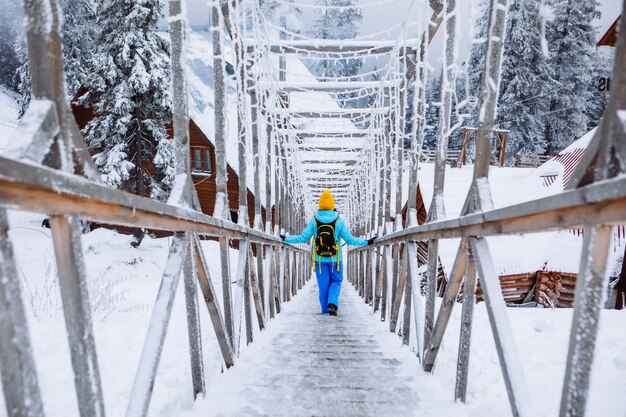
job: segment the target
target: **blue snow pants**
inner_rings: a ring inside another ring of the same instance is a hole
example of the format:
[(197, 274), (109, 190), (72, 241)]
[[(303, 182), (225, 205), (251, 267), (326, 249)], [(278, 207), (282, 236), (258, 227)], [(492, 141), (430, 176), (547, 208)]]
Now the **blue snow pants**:
[(327, 307), (329, 303), (339, 306), (338, 300), (340, 293), (341, 285), (343, 278), (343, 266), (341, 262), (339, 265), (339, 270), (337, 270), (337, 262), (317, 262), (315, 268), (317, 281), (319, 289), (319, 297), (322, 313), (328, 313), (328, 309)]

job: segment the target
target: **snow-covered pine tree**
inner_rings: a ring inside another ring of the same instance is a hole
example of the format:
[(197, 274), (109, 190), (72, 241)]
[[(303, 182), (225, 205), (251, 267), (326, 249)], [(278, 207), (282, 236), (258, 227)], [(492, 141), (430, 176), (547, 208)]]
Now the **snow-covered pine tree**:
[(280, 3), (276, 0), (260, 0), (259, 3), (260, 8), (263, 13), (269, 20), (273, 20), (275, 16), (276, 9), (280, 6)]
[[(460, 150), (462, 143), (461, 126), (466, 125), (465, 121), (468, 116), (467, 112), (471, 110), (467, 108), (466, 95), (466, 76), (463, 71), (459, 71), (456, 76), (455, 80), (456, 86), (456, 90), (453, 96), (450, 123), (451, 129), (454, 129), (449, 139), (448, 148)], [(464, 103), (464, 108), (459, 108), (459, 104)]]
[(547, 37), (550, 54), (548, 64), (553, 72), (553, 86), (545, 119), (546, 154), (554, 154), (570, 144), (585, 133), (588, 125), (587, 107), (593, 93), (593, 84), (590, 80), (593, 73), (592, 61), (595, 56), (596, 28), (592, 22), (600, 16), (599, 3), (595, 0), (551, 0), (554, 19), (547, 24)]
[[(313, 25), (312, 36), (318, 39), (353, 39), (359, 35), (359, 26), (362, 21), (361, 9), (354, 7), (355, 0), (318, 0), (317, 4), (322, 6), (321, 15)], [(360, 58), (331, 58), (317, 60), (312, 70), (321, 81), (329, 81), (337, 77), (347, 80), (353, 79), (359, 72), (364, 61)], [(356, 93), (343, 93), (336, 96), (342, 107), (355, 108), (358, 103), (355, 97)], [(323, 8), (330, 6), (332, 8)]]
[(113, 187), (162, 200), (166, 198), (174, 175), (172, 142), (168, 137), (165, 126), (170, 118), (171, 106), (169, 89), (170, 83), (168, 43), (154, 32), (161, 14), (161, 2), (157, 0), (104, 0), (97, 5), (96, 22), (99, 31), (96, 43), (96, 50), (91, 60), (89, 78), (87, 84), (89, 91), (80, 100), (93, 106), (96, 117), (83, 129), (89, 147), (95, 152), (94, 159), (104, 182)]
[(542, 51), (541, 26), (542, 20), (538, 2), (534, 0), (511, 0), (509, 7), (502, 70), (496, 127), (510, 130), (507, 151), (507, 162), (512, 162), (517, 153), (542, 154), (545, 150), (543, 115), (546, 107), (546, 101), (542, 94), (550, 75), (548, 67)]
[(470, 56), (467, 65), (467, 73), (469, 88), (468, 94), (475, 99), (472, 100), (473, 108), (468, 108), (469, 118), (466, 122), (467, 127), (478, 127), (478, 116), (480, 104), (480, 90), (482, 85), (485, 61), (485, 52), (488, 28), (489, 9), (487, 0), (477, 0), (475, 7), (477, 7), (477, 17), (474, 23), (474, 34), (470, 52)]
[[(96, 29), (94, 11), (94, 3), (90, 0), (61, 0), (61, 4), (63, 15), (61, 33), (67, 93), (70, 99), (86, 81), (88, 69), (90, 65), (89, 61), (94, 50), (95, 44)], [(15, 42), (16, 55), (19, 62), (16, 79), (20, 97), (19, 101), (20, 109), (19, 118), (23, 115), (29, 105), (31, 95), (30, 88), (30, 77), (27, 52), (24, 36), (18, 36)]]
[(286, 25), (286, 28), (289, 33), (301, 33), (301, 20), (302, 10), (295, 4), (294, 0), (284, 0), (282, 4), (276, 0), (263, 0), (260, 4), (261, 10), (267, 19), (277, 26)]
[(18, 37), (18, 33), (20, 18), (16, 3), (8, 0), (0, 0), (0, 85), (9, 90), (14, 92), (18, 92), (18, 80), (16, 77), (16, 72), (20, 66), (20, 60), (16, 48), (16, 41)]
[[(313, 25), (312, 34), (316, 39), (352, 39), (358, 36), (359, 32), (359, 26), (362, 21), (362, 15), (360, 9), (353, 7), (356, 1), (352, 0), (318, 0), (317, 4), (323, 7), (320, 16)], [(322, 80), (331, 79), (335, 77), (353, 77), (358, 73), (362, 65), (362, 59), (358, 58), (348, 58), (344, 59), (320, 59), (314, 69), (316, 76)], [(332, 8), (324, 8), (324, 6), (332, 6)]]
[(86, 80), (86, 71), (94, 46), (94, 39), (96, 35), (95, 14), (95, 6), (91, 0), (62, 0), (61, 5), (63, 12), (62, 39), (63, 46), (64, 66), (66, 78), (67, 95), (72, 98)]
[(442, 78), (440, 75), (435, 78), (427, 82), (425, 94), (426, 107), (425, 112), (425, 120), (424, 133), (423, 148), (430, 149), (434, 149), (437, 141), (437, 128), (439, 124), (439, 113), (441, 105), (441, 90)]

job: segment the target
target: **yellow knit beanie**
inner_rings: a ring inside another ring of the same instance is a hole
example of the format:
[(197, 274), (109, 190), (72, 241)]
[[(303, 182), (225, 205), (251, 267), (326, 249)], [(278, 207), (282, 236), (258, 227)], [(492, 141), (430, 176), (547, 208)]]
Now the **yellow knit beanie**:
[(331, 193), (328, 189), (324, 189), (322, 193), (319, 200), (319, 210), (334, 210), (335, 206), (334, 198)]

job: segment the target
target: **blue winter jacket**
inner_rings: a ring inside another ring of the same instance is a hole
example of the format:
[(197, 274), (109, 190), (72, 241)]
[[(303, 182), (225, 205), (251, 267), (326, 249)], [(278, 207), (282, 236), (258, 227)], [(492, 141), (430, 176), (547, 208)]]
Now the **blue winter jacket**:
[[(339, 238), (341, 238), (348, 244), (354, 246), (367, 246), (367, 240), (355, 237), (351, 233), (347, 225), (342, 218), (338, 218), (340, 213), (332, 210), (321, 210), (316, 213), (315, 218), (323, 223), (330, 223), (336, 219), (335, 228), (335, 241), (340, 244)], [(311, 219), (306, 227), (300, 235), (294, 236), (286, 236), (285, 242), (291, 244), (299, 244), (308, 243), (312, 236), (316, 236), (317, 228), (315, 220)], [(336, 262), (338, 258), (338, 254), (332, 257), (316, 257), (316, 261), (321, 262)]]

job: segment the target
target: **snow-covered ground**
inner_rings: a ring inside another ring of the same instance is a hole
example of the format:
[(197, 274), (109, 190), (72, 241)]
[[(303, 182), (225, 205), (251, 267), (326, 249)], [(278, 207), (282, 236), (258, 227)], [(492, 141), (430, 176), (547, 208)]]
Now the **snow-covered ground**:
[[(130, 247), (131, 236), (104, 229), (98, 229), (83, 236), (83, 247), (89, 283), (90, 302), (93, 313), (94, 330), (108, 416), (124, 414), (148, 323), (167, 257), (169, 238), (158, 239), (146, 238), (137, 250)], [(10, 233), (17, 260), (24, 301), (26, 306), (45, 408), (48, 416), (69, 416), (78, 415), (67, 341), (50, 230), (40, 226), (44, 216), (10, 211)], [(176, 297), (155, 388), (152, 405), (153, 415), (166, 416), (177, 414), (177, 410), (188, 408), (192, 405), (184, 295), (181, 280)], [(205, 370), (209, 382), (222, 370), (221, 357), (204, 303), (200, 303)], [(214, 262), (220, 250), (217, 242), (202, 241), (212, 278), (220, 300), (222, 288), (218, 263)], [(236, 271), (237, 251), (231, 250), (231, 271)], [(5, 416), (4, 404), (0, 404), (0, 416)]]
[[(82, 236), (88, 275), (91, 304), (94, 311), (94, 328), (107, 411), (107, 415), (120, 415), (124, 413), (150, 315), (167, 255), (168, 239), (146, 238), (138, 249), (129, 248), (130, 238), (102, 228)], [(49, 230), (40, 227), (42, 215), (10, 212), (11, 236), (19, 265), (18, 272), (22, 285), (45, 408), (48, 416), (70, 417), (78, 415), (67, 342)], [(572, 313), (572, 309), (507, 309), (524, 367), (524, 373), (539, 416), (551, 416), (557, 413), (563, 377)], [(621, 397), (626, 389), (626, 339), (623, 334), (626, 311), (603, 310), (590, 392), (588, 417), (623, 417), (626, 409)], [(160, 365), (149, 415), (162, 417), (177, 415), (193, 407), (183, 289), (182, 284), (178, 291)], [(453, 406), (456, 415), (480, 417), (511, 415), (484, 303), (479, 303), (475, 309), (468, 406)], [(451, 399), (453, 395), (461, 306), (457, 304), (437, 363), (433, 382), (442, 383)], [(202, 339), (207, 385), (220, 384), (221, 358), (206, 310), (201, 302)], [(214, 285), (221, 294), (217, 243), (203, 242)], [(367, 326), (379, 326), (381, 333), (387, 333), (388, 326), (373, 316)], [(387, 349), (399, 349), (400, 340), (389, 333)], [(231, 252), (232, 271), (236, 266), (236, 250)], [(0, 416), (6, 416), (4, 406), (0, 403)], [(279, 326), (279, 322), (270, 322), (269, 329)], [(428, 415), (445, 417), (445, 411)], [(343, 291), (353, 291), (346, 286)]]
[[(558, 416), (573, 309), (519, 309), (509, 308), (507, 312), (524, 372), (526, 382), (537, 416)], [(595, 358), (588, 405), (587, 417), (623, 417), (626, 413), (623, 395), (626, 390), (626, 360), (623, 354), (626, 347), (626, 339), (623, 333), (626, 311), (603, 310), (601, 314), (600, 329), (596, 344)], [(508, 400), (490, 327), (485, 302), (475, 305), (469, 374), (467, 415), (473, 417), (502, 417), (511, 415), (508, 404)], [(453, 399), (461, 315), (461, 304), (455, 306), (434, 371), (435, 375), (443, 380), (449, 395)]]

